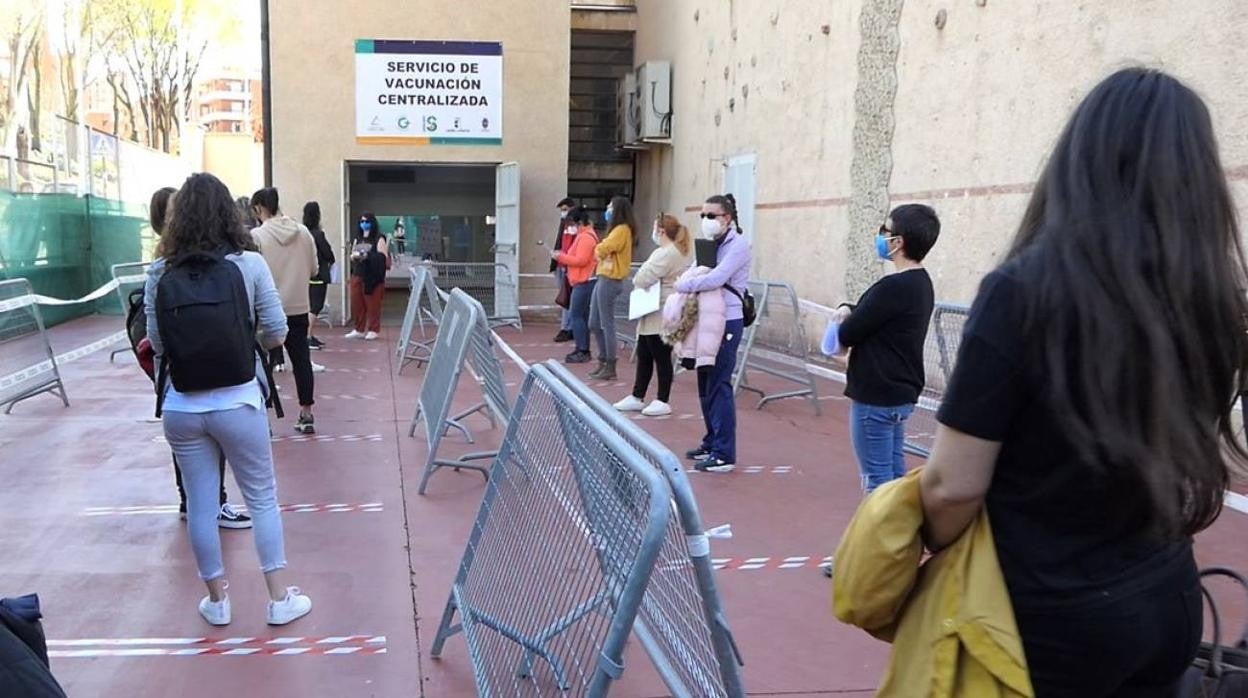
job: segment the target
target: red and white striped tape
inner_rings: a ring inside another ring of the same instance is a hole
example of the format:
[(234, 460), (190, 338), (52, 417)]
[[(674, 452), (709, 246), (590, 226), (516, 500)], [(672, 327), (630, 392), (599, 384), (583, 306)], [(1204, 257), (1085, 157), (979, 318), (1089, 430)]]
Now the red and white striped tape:
[[(339, 435), (315, 434), (313, 435), (278, 435), (271, 438), (272, 443), (306, 443), (310, 442), (325, 443), (343, 442), (347, 443), (364, 442), (382, 442), (385, 437), (381, 434), (353, 434)], [(154, 436), (151, 442), (159, 444), (168, 444), (166, 438), (162, 435)]]
[[(288, 513), (379, 513), (384, 511), (383, 503), (376, 502), (357, 504), (336, 503), (328, 504), (288, 504), (280, 505), (281, 511)], [(119, 516), (179, 513), (178, 505), (147, 505), (116, 507), (89, 507), (82, 512), (83, 516), (93, 517), (106, 516)], [(246, 512), (245, 506), (236, 506), (237, 510)]]
[(386, 636), (352, 635), (353, 636), (260, 638), (252, 637), (222, 638), (199, 637), (193, 638), (99, 638), (64, 640), (50, 639), (47, 643), (49, 657), (64, 658), (185, 656), (288, 656), (311, 655), (315, 656), (376, 655), (387, 653)]
[(712, 558), (712, 567), (717, 570), (739, 570), (750, 571), (768, 569), (781, 569), (786, 570), (815, 567), (823, 563), (832, 561), (830, 557), (796, 556), (784, 557)]

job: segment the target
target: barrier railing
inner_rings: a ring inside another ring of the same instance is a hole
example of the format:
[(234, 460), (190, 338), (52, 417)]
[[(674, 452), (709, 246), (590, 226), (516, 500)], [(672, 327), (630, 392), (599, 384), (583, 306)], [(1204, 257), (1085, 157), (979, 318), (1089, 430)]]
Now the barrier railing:
[[(493, 351), (490, 331), (480, 304), (461, 290), (455, 289), (448, 297), (418, 399), (417, 406), (409, 426), (409, 437), (414, 436), (420, 421), (424, 423), (428, 446), (428, 454), (418, 492), (424, 494), (432, 474), (445, 467), (475, 470), (488, 477), (488, 467), (472, 462), (495, 457), (494, 451), (467, 454), (457, 459), (437, 458), (442, 436), (451, 428), (460, 430), (471, 444), (475, 441), (461, 420), (477, 412), (483, 412), (492, 424), (506, 424), (510, 410), (501, 365)], [(467, 361), (482, 390), (484, 401), (452, 417), (450, 411), (460, 376)]]
[(56, 394), (67, 408), (70, 403), (50, 344), (37, 299), (28, 280), (20, 278), (0, 282), (0, 358), (0, 365), (25, 368), (0, 377), (0, 406), (4, 406), (4, 414), (10, 414), (17, 403), (45, 393)]
[(447, 293), (456, 288), (460, 288), (479, 301), (487, 311), (487, 319), (491, 326), (512, 326), (518, 329), (522, 328), (520, 315), (518, 287), (515, 276), (507, 265), (498, 263), (421, 262), (418, 266), (424, 266), (429, 270), (435, 284), (438, 288)]
[(550, 371), (539, 364), (529, 370), (497, 457), (430, 653), (440, 657), (448, 637), (463, 632), (479, 696), (604, 696), (624, 671), (623, 652), (658, 559), (672, 511), (671, 494), (665, 479)]
[[(773, 401), (792, 398), (805, 398), (809, 400), (816, 414), (821, 414), (815, 377), (809, 369), (809, 347), (797, 295), (792, 286), (786, 283), (750, 281), (750, 289), (755, 298), (757, 318), (754, 324), (745, 331), (740, 347), (734, 382), (734, 392), (745, 390), (759, 395), (758, 410)], [(770, 394), (749, 382), (749, 371), (755, 371), (798, 385), (797, 389)]]
[(925, 386), (920, 400), (906, 426), (906, 451), (925, 458), (930, 452), (937, 425), (936, 416), (954, 367), (960, 345), (963, 328), (970, 309), (966, 306), (943, 303), (936, 303), (924, 348)]
[[(118, 286), (116, 290), (122, 313), (123, 323), (131, 306), (129, 298), (132, 291), (144, 289), (146, 282), (146, 276), (150, 263), (139, 262), (139, 263), (116, 264), (111, 267), (111, 276)], [(110, 363), (114, 360), (116, 355), (132, 351), (127, 340), (123, 346), (113, 350), (109, 357)]]
[(673, 696), (744, 696), (740, 667), (740, 660), (716, 586), (708, 539), (685, 468), (671, 451), (615, 409), (558, 362), (549, 361), (544, 365), (602, 420), (613, 429), (655, 469), (666, 477), (677, 516), (671, 519), (634, 628), (641, 643)]
[[(401, 373), (408, 363), (416, 362), (418, 367), (428, 362), (434, 339), (427, 336), (425, 328), (425, 320), (429, 319), (435, 330), (440, 321), (442, 313), (441, 299), (427, 266), (419, 265), (410, 268), (409, 296), (396, 350), (397, 373)], [(419, 325), (421, 340), (414, 340), (413, 333)]]

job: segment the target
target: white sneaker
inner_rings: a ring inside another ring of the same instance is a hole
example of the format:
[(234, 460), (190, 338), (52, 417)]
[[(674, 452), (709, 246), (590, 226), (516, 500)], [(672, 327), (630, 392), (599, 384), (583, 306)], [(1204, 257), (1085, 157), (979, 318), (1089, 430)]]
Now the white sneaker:
[(325, 366), (318, 364), (314, 362), (311, 362), (312, 373), (321, 373), (325, 372), (326, 368)]
[(364, 333), (354, 330), (353, 330), (343, 336), (346, 339), (356, 339), (364, 337)]
[(301, 594), (299, 587), (288, 587), (286, 598), (280, 602), (271, 601), (268, 603), (267, 620), (268, 625), (280, 626), (288, 624), (307, 615), (312, 609), (312, 601), (308, 596)]
[(641, 412), (646, 406), (644, 402), (631, 394), (615, 404), (614, 408), (619, 411), (624, 412)]
[(379, 334), (378, 333), (371, 331), (364, 335), (364, 339), (367, 341), (373, 341), (379, 338)]
[(282, 373), (286, 372), (286, 365), (283, 363), (274, 365), (272, 369), (274, 373)]
[(669, 404), (656, 399), (642, 410), (642, 415), (650, 417), (657, 417), (672, 415), (672, 409)]
[(212, 602), (209, 596), (205, 596), (201, 601), (199, 605), (199, 612), (206, 622), (215, 626), (224, 626), (231, 623), (231, 609), (229, 597), (225, 595), (220, 602)]

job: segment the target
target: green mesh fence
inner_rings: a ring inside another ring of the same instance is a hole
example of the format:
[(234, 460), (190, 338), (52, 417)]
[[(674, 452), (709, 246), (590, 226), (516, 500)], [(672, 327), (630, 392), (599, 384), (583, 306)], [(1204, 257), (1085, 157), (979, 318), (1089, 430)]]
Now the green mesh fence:
[[(155, 241), (147, 227), (145, 207), (92, 197), (79, 197), (69, 194), (29, 194), (0, 191), (0, 279), (27, 278), (36, 293), (63, 299), (78, 298), (109, 282), (112, 264), (150, 260)], [(94, 313), (120, 315), (121, 309), (114, 294), (92, 303), (44, 308), (44, 320), (49, 326), (77, 317)]]

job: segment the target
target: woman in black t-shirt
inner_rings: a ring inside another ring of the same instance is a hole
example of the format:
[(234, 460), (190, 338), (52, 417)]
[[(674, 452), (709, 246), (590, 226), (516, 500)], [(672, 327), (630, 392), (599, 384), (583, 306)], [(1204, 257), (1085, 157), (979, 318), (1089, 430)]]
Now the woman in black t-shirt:
[(1242, 473), (1248, 454), (1232, 435), (1231, 411), (1244, 358), (1247, 274), (1232, 203), (1208, 112), (1200, 97), (1175, 79), (1157, 71), (1128, 68), (1101, 82), (1075, 111), (1038, 183), (1006, 262), (984, 280), (969, 318), (922, 485), (928, 545), (937, 550), (952, 543), (986, 505), (1037, 698), (1169, 695), (1194, 654), (1202, 631), (1201, 599), (1191, 537), (1215, 521), (1232, 472)]

